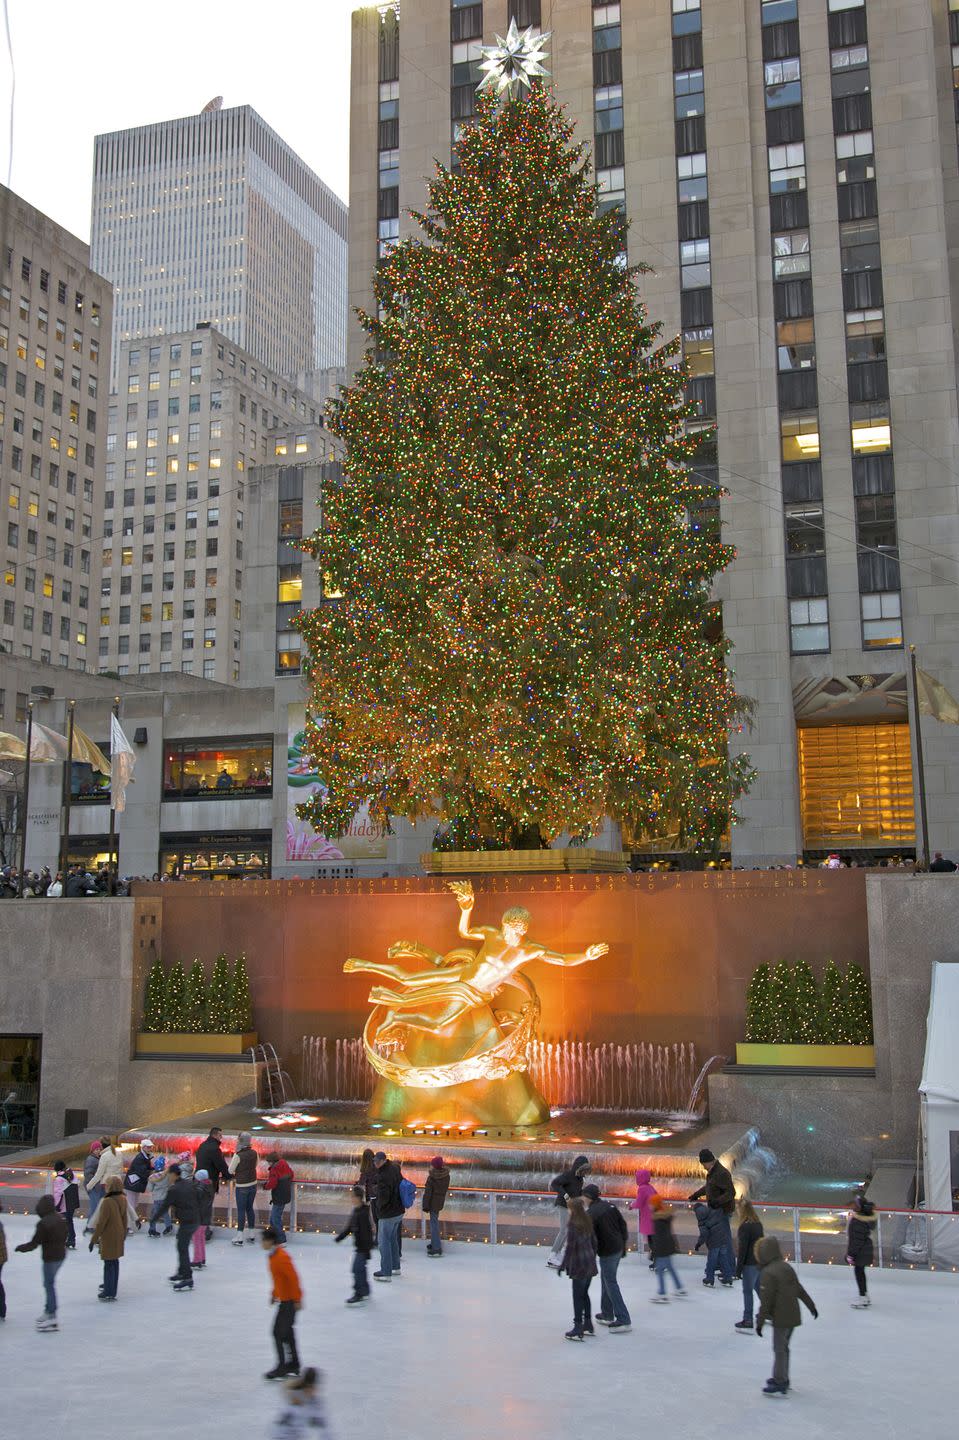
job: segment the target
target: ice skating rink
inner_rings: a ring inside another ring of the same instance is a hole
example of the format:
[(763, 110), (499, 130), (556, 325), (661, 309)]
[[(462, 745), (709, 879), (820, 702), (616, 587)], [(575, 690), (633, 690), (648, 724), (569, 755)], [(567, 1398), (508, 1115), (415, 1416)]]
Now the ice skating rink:
[[(437, 1436), (455, 1440), (552, 1440), (563, 1434), (637, 1435), (743, 1434), (822, 1440), (838, 1435), (939, 1437), (955, 1429), (955, 1341), (959, 1331), (959, 1275), (870, 1271), (873, 1310), (853, 1312), (854, 1282), (846, 1268), (802, 1266), (801, 1279), (821, 1310), (793, 1338), (792, 1395), (772, 1400), (759, 1393), (771, 1369), (771, 1340), (735, 1334), (741, 1292), (701, 1287), (702, 1261), (678, 1257), (690, 1299), (653, 1306), (654, 1277), (634, 1254), (619, 1269), (633, 1321), (632, 1333), (570, 1344), (562, 1336), (571, 1323), (570, 1284), (546, 1268), (544, 1249), (458, 1245), (431, 1261), (420, 1242), (404, 1241), (404, 1278), (378, 1285), (366, 1306), (347, 1308), (350, 1241), (335, 1246), (331, 1236), (295, 1236), (289, 1249), (304, 1282), (306, 1305), (298, 1324), (301, 1359), (326, 1371), (332, 1435)], [(58, 1279), (61, 1330), (38, 1335), (33, 1325), (43, 1306), (39, 1252), (16, 1256), (12, 1248), (33, 1232), (28, 1217), (3, 1214), (10, 1259), (3, 1271), (9, 1317), (0, 1327), (0, 1435), (26, 1440), (62, 1433), (104, 1440), (164, 1440), (193, 1434), (267, 1437), (280, 1397), (262, 1375), (273, 1363), (266, 1259), (258, 1245), (234, 1249), (219, 1229), (192, 1292), (172, 1294), (166, 1278), (175, 1269), (173, 1239), (148, 1239), (145, 1229), (128, 1240), (117, 1304), (103, 1305), (95, 1298), (102, 1267), (84, 1246), (68, 1256)]]

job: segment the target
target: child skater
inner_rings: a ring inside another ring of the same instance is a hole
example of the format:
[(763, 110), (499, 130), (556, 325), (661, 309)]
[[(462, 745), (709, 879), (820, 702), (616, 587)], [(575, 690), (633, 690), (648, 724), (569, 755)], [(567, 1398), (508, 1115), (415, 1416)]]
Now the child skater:
[(364, 1185), (358, 1184), (351, 1189), (355, 1204), (346, 1226), (335, 1238), (337, 1244), (351, 1234), (354, 1238), (353, 1281), (353, 1295), (345, 1302), (350, 1305), (362, 1304), (370, 1294), (367, 1269), (373, 1245), (373, 1225)]

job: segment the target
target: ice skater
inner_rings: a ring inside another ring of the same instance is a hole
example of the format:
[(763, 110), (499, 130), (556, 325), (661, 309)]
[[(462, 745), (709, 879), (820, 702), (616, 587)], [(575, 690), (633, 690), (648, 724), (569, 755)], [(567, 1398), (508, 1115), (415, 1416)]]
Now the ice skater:
[(293, 1170), (278, 1152), (274, 1151), (268, 1157), (269, 1167), (264, 1186), (270, 1198), (269, 1226), (276, 1231), (281, 1244), (285, 1244), (286, 1238), (283, 1225), (283, 1211), (292, 1202), (294, 1175)]
[(601, 1197), (599, 1187), (592, 1183), (584, 1186), (583, 1197), (587, 1205), (587, 1213), (594, 1229), (601, 1285), (601, 1306), (594, 1318), (597, 1322), (609, 1327), (609, 1333), (628, 1333), (631, 1328), (631, 1318), (620, 1289), (617, 1276), (618, 1268), (628, 1248), (629, 1233), (626, 1221), (617, 1206)]
[(557, 1210), (557, 1234), (547, 1260), (547, 1266), (559, 1269), (566, 1244), (566, 1232), (569, 1218), (568, 1209), (568, 1200), (582, 1195), (584, 1178), (590, 1171), (588, 1158), (582, 1155), (575, 1158), (571, 1167), (557, 1175), (550, 1183), (550, 1188), (556, 1195), (554, 1206)]
[(759, 1294), (759, 1267), (755, 1255), (755, 1244), (763, 1237), (764, 1229), (756, 1211), (748, 1199), (742, 1197), (737, 1206), (740, 1223), (737, 1232), (737, 1261), (735, 1278), (741, 1280), (743, 1297), (743, 1319), (735, 1324), (735, 1329), (742, 1334), (753, 1333), (754, 1296)]
[(103, 1195), (103, 1185), (95, 1183), (94, 1178), (98, 1171), (102, 1148), (101, 1141), (95, 1141), (91, 1144), (83, 1166), (83, 1181), (88, 1199), (87, 1216), (83, 1233), (88, 1234), (91, 1228), (96, 1209)]
[[(723, 1285), (730, 1286), (734, 1283), (735, 1264), (729, 1216), (734, 1212), (736, 1201), (735, 1189), (730, 1171), (718, 1160), (710, 1149), (704, 1148), (699, 1151), (698, 1161), (707, 1171), (704, 1185), (687, 1198), (693, 1203), (705, 1198), (706, 1205), (721, 1218), (713, 1233), (719, 1238), (719, 1251), (718, 1264)], [(706, 1284), (711, 1284), (716, 1265), (711, 1272), (708, 1263)]]
[(104, 1197), (97, 1209), (92, 1236), (88, 1247), (91, 1253), (98, 1246), (103, 1266), (103, 1275), (98, 1297), (101, 1302), (115, 1302), (117, 1298), (119, 1275), (119, 1263), (124, 1254), (126, 1236), (128, 1232), (128, 1211), (122, 1183), (118, 1177), (114, 1176), (106, 1180)]
[[(649, 1251), (654, 1222), (653, 1217), (652, 1204), (658, 1193), (650, 1182), (650, 1171), (646, 1169), (639, 1169), (635, 1171), (636, 1191), (635, 1199), (629, 1202), (628, 1208), (638, 1212), (638, 1227), (641, 1238), (641, 1246)], [(650, 1269), (656, 1268), (654, 1261), (650, 1255)]]
[(873, 1235), (877, 1222), (874, 1205), (861, 1193), (854, 1198), (848, 1221), (846, 1261), (853, 1267), (858, 1291), (858, 1298), (852, 1302), (852, 1308), (859, 1309), (870, 1308), (871, 1304), (866, 1281), (866, 1268), (872, 1264), (874, 1256)]
[(64, 1216), (68, 1228), (67, 1249), (76, 1249), (76, 1234), (73, 1217), (79, 1207), (80, 1199), (74, 1172), (63, 1160), (57, 1160), (54, 1165), (54, 1177), (52, 1189), (53, 1196), (58, 1213)]
[(324, 1400), (321, 1392), (322, 1374), (312, 1367), (307, 1367), (300, 1375), (288, 1379), (285, 1384), (286, 1400), (274, 1423), (271, 1440), (310, 1440), (320, 1431), (326, 1440), (332, 1440), (332, 1433), (328, 1425)]
[(800, 1300), (814, 1317), (818, 1318), (817, 1308), (801, 1284), (793, 1267), (784, 1260), (777, 1238), (771, 1236), (761, 1238), (755, 1245), (755, 1256), (760, 1268), (760, 1305), (755, 1332), (761, 1336), (764, 1323), (770, 1323), (773, 1329), (773, 1375), (767, 1380), (763, 1393), (770, 1396), (785, 1396), (789, 1390), (790, 1343), (794, 1329), (801, 1324)]
[(46, 1194), (39, 1198), (34, 1210), (39, 1219), (32, 1238), (16, 1247), (17, 1252), (23, 1253), (41, 1248), (42, 1275), (45, 1295), (45, 1308), (35, 1324), (39, 1332), (58, 1331), (57, 1300), (55, 1285), (56, 1276), (65, 1259), (66, 1254), (67, 1230), (66, 1219), (57, 1213), (52, 1195)]
[(273, 1337), (277, 1354), (277, 1365), (263, 1377), (272, 1380), (298, 1374), (300, 1369), (295, 1336), (295, 1318), (302, 1305), (302, 1290), (298, 1274), (285, 1246), (275, 1228), (269, 1225), (262, 1232), (262, 1247), (267, 1254), (272, 1283), (271, 1304), (276, 1304), (277, 1310), (273, 1327)]
[[(165, 1157), (161, 1155), (155, 1157), (152, 1163), (152, 1171), (149, 1183), (149, 1187), (152, 1200), (149, 1222), (148, 1235), (152, 1237), (159, 1237), (160, 1232), (157, 1228), (157, 1220), (171, 1182), (171, 1177)], [(168, 1215), (163, 1232), (164, 1236), (172, 1233), (173, 1225)]]
[(178, 1164), (169, 1166), (171, 1182), (165, 1198), (156, 1217), (161, 1218), (168, 1212), (172, 1212), (177, 1222), (177, 1243), (178, 1270), (169, 1278), (175, 1291), (193, 1290), (192, 1268), (190, 1258), (190, 1243), (199, 1221), (199, 1210), (195, 1188), (192, 1182), (184, 1177)]
[[(6, 1298), (2, 1278), (3, 1268), (7, 1261), (8, 1255), (5, 1232), (1, 1221), (0, 1224), (0, 1321), (6, 1321)], [(0, 1204), (0, 1214), (4, 1209)]]
[(584, 1337), (594, 1335), (589, 1289), (591, 1280), (598, 1272), (595, 1230), (586, 1209), (585, 1199), (581, 1196), (571, 1196), (567, 1202), (568, 1221), (565, 1245), (558, 1273), (566, 1273), (571, 1280), (574, 1315), (573, 1327), (565, 1333), (565, 1338), (572, 1341), (583, 1341)]
[(352, 1234), (354, 1238), (354, 1256), (352, 1268), (353, 1280), (353, 1293), (346, 1303), (350, 1305), (360, 1304), (368, 1298), (370, 1291), (367, 1268), (373, 1246), (373, 1231), (372, 1220), (363, 1185), (358, 1184), (351, 1189), (355, 1204), (346, 1226), (335, 1238), (337, 1244)]
[(694, 1250), (707, 1249), (707, 1258), (702, 1284), (709, 1288), (714, 1288), (716, 1269), (720, 1271), (721, 1284), (729, 1289), (734, 1283), (734, 1263), (730, 1263), (726, 1253), (726, 1236), (729, 1232), (728, 1220), (720, 1211), (701, 1202), (692, 1206), (699, 1228), (699, 1235)]
[(237, 1217), (237, 1236), (232, 1242), (235, 1246), (244, 1244), (244, 1230), (249, 1232), (245, 1237), (247, 1243), (256, 1243), (255, 1197), (257, 1184), (257, 1169), (258, 1157), (252, 1146), (252, 1138), (250, 1132), (241, 1132), (238, 1137), (237, 1148), (227, 1166), (233, 1179)]
[(658, 1194), (652, 1203), (653, 1232), (650, 1241), (650, 1252), (652, 1256), (658, 1284), (658, 1292), (652, 1303), (668, 1303), (665, 1280), (668, 1273), (672, 1281), (678, 1298), (686, 1298), (687, 1293), (676, 1271), (672, 1258), (679, 1248), (672, 1229), (674, 1212)]
[(441, 1156), (434, 1156), (431, 1161), (423, 1194), (422, 1210), (429, 1218), (430, 1238), (426, 1254), (435, 1259), (443, 1254), (439, 1222), (439, 1215), (446, 1203), (450, 1182), (450, 1172)]
[(193, 1182), (196, 1199), (198, 1218), (198, 1223), (192, 1237), (192, 1270), (203, 1269), (206, 1263), (206, 1236), (212, 1220), (214, 1193), (209, 1174), (201, 1168), (194, 1173)]

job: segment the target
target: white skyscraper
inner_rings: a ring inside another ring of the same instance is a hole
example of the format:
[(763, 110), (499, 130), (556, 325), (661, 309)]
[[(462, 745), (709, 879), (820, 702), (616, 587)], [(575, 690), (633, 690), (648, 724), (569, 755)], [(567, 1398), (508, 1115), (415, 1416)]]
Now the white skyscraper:
[(199, 322), (208, 322), (275, 372), (286, 375), (345, 363), (347, 208), (248, 105), (227, 110), (209, 109), (196, 115), (96, 137), (91, 250), (93, 267), (115, 284), (114, 356), (123, 340), (189, 331)]

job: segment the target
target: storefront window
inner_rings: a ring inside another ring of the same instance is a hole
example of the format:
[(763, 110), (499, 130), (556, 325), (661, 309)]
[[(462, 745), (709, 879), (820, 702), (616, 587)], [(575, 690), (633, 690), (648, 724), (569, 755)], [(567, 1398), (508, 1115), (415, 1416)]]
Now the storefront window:
[(0, 1035), (0, 1149), (33, 1146), (37, 1144), (38, 1101), (40, 1081), (41, 1039), (40, 1035)]
[(189, 798), (228, 799), (270, 795), (272, 791), (272, 741), (270, 737), (259, 737), (226, 743), (213, 741), (166, 742), (164, 761), (164, 799)]
[(217, 833), (178, 835), (161, 835), (158, 869), (161, 874), (182, 879), (213, 880), (250, 876), (269, 877), (271, 865), (271, 836), (269, 831), (241, 833)]

